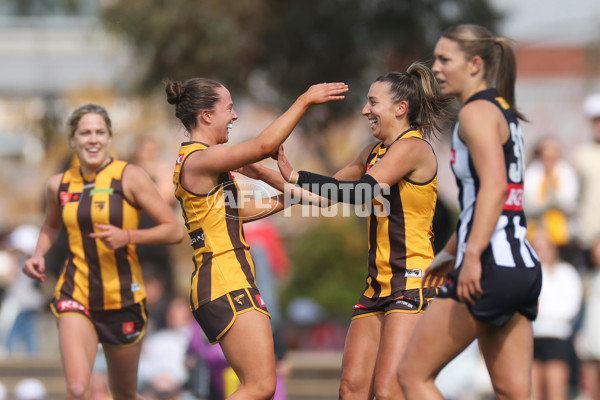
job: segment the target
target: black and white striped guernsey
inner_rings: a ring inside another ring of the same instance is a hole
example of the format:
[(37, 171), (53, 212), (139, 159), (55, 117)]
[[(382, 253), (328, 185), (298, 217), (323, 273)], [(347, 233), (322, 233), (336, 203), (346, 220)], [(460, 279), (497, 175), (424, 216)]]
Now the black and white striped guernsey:
[[(523, 133), (517, 117), (509, 105), (500, 95), (495, 88), (478, 92), (464, 104), (477, 100), (486, 100), (495, 104), (502, 112), (508, 123), (510, 134), (508, 139), (503, 145), (503, 151), (505, 160), (508, 188), (503, 210), (494, 230), (488, 246), (482, 255), (482, 259), (493, 260), (494, 264), (504, 267), (521, 267), (532, 268), (539, 265), (539, 259), (526, 239), (526, 218), (522, 208), (523, 180), (525, 164), (524, 159)], [(468, 148), (459, 136), (459, 125), (457, 121), (452, 134), (451, 166), (457, 182), (459, 193), (460, 212), (457, 231), (457, 254), (455, 267), (459, 268), (462, 264), (467, 241), (472, 227), (474, 210), (480, 183)]]

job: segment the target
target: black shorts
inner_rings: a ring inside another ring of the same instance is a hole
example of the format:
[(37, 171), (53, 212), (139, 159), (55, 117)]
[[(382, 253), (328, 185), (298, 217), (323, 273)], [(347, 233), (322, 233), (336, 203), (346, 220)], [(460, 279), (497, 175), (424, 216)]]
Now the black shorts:
[(233, 324), (238, 315), (252, 310), (256, 310), (265, 314), (270, 317), (270, 315), (259, 291), (252, 288), (246, 288), (230, 292), (220, 297), (201, 306), (192, 312), (196, 320), (203, 330), (207, 338), (211, 344), (217, 343)]
[(79, 303), (73, 300), (60, 300), (54, 299), (50, 305), (53, 312), (57, 318), (66, 315), (80, 315), (87, 319), (94, 327), (98, 335), (99, 342), (114, 345), (131, 345), (140, 341), (144, 335), (147, 323), (147, 313), (145, 304), (145, 300), (125, 308), (114, 310), (88, 310)]
[[(541, 289), (542, 279), (541, 267), (528, 268), (520, 267), (515, 268), (498, 266), (490, 262), (482, 264), (481, 286), (483, 293), (473, 304), (467, 304), (472, 315), (479, 320), (497, 327), (505, 325), (517, 312), (532, 320), (536, 319), (539, 293)], [(438, 291), (438, 297), (458, 299), (456, 292), (457, 276), (459, 280), (460, 268), (450, 272), (446, 283)]]
[(423, 312), (431, 300), (436, 294), (436, 288), (428, 288), (426, 289), (411, 289), (398, 292), (390, 296), (384, 297), (371, 298), (361, 295), (358, 302), (354, 307), (353, 319), (384, 313), (386, 315), (393, 312), (410, 313), (416, 313)]
[(570, 341), (568, 340), (556, 338), (541, 337), (539, 338), (534, 338), (534, 359), (539, 361), (560, 360), (567, 362), (570, 362), (572, 357), (572, 346)]

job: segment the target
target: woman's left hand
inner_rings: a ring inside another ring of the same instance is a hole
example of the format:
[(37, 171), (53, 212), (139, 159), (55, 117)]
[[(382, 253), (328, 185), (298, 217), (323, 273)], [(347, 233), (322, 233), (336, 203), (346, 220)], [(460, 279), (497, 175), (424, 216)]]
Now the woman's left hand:
[(97, 224), (96, 223), (96, 227), (103, 230), (102, 232), (92, 233), (88, 237), (99, 239), (103, 242), (108, 249), (114, 250), (125, 246), (130, 243), (130, 235), (127, 230), (123, 230), (113, 225)]
[[(297, 173), (292, 166), (291, 166), (284, 153), (283, 145), (280, 146), (278, 153), (278, 157), (277, 159), (279, 170), (286, 182), (295, 183), (297, 180)], [(296, 179), (294, 180), (295, 175)]]

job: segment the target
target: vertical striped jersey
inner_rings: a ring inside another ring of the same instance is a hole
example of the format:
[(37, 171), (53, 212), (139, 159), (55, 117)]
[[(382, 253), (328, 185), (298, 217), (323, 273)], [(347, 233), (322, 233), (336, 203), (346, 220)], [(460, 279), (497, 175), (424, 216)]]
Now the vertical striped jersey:
[[(389, 188), (389, 192), (383, 195), (383, 200), (389, 204), (387, 213), (376, 213), (372, 211), (368, 220), (368, 239), (369, 243), (368, 264), (368, 274), (364, 296), (372, 298), (389, 296), (399, 291), (411, 289), (420, 289), (423, 272), (434, 258), (432, 222), (437, 198), (437, 173), (430, 181), (423, 183), (415, 183), (405, 178)], [(386, 155), (387, 149), (381, 141), (372, 150), (367, 160), (367, 171)], [(419, 130), (410, 130), (401, 135), (396, 141), (413, 137), (424, 139)], [(382, 209), (387, 206), (376, 198), (373, 202), (373, 209)]]
[(131, 244), (116, 250), (108, 249), (100, 239), (89, 238), (89, 234), (99, 231), (94, 224), (111, 224), (125, 230), (133, 230), (138, 228), (140, 210), (128, 202), (123, 193), (122, 176), (127, 162), (113, 160), (92, 176), (83, 176), (79, 167), (70, 168), (63, 175), (59, 189), (58, 198), (61, 210), (62, 220), (67, 232), (69, 246), (68, 255), (64, 268), (58, 280), (54, 297), (59, 300), (75, 300), (89, 310), (111, 310), (120, 309), (142, 301), (146, 296), (142, 278), (142, 272), (135, 249), (135, 245)]
[[(474, 94), (466, 103), (477, 100), (484, 100), (492, 102), (501, 110), (508, 123), (510, 134), (508, 139), (503, 145), (503, 149), (508, 187), (507, 195), (502, 213), (497, 222), (488, 246), (482, 254), (482, 259), (490, 257), (496, 265), (507, 267), (526, 267), (530, 268), (540, 265), (537, 256), (525, 238), (526, 232), (526, 220), (522, 205), (524, 166), (524, 153), (523, 134), (518, 119), (506, 101), (499, 94), (496, 89), (491, 88)], [(469, 153), (469, 149), (459, 136), (459, 123), (456, 122), (452, 135), (451, 166), (456, 179), (459, 190), (460, 213), (457, 230), (457, 246), (456, 269), (462, 265), (466, 244), (472, 227), (473, 217), (480, 181)]]
[(224, 172), (219, 177), (217, 186), (207, 193), (203, 194), (193, 193), (182, 186), (180, 174), (187, 158), (192, 153), (207, 149), (208, 145), (198, 142), (186, 142), (181, 145), (176, 163), (173, 179), (176, 197), (180, 203), (186, 227), (191, 240), (194, 269), (191, 280), (190, 303), (192, 310), (229, 292), (244, 288), (256, 288), (255, 270), (248, 245), (244, 238), (242, 220), (239, 215), (238, 200), (239, 187), (230, 172)]

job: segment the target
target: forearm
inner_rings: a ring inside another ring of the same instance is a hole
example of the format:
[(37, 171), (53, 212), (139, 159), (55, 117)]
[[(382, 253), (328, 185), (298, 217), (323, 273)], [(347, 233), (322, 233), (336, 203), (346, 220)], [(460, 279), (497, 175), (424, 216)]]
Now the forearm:
[(495, 229), (503, 209), (506, 193), (502, 188), (495, 187), (487, 189), (481, 188), (478, 194), (474, 212), (473, 221), (471, 232), (467, 241), (467, 245), (466, 252), (475, 255), (479, 257), (489, 244), (492, 235)]
[(296, 184), (303, 189), (330, 200), (336, 202), (340, 201), (346, 203), (358, 205), (363, 204), (368, 200), (375, 198), (382, 193), (381, 188), (375, 179), (369, 175), (364, 175), (359, 181), (340, 181), (332, 177), (312, 173), (300, 170)]
[(183, 229), (178, 222), (169, 222), (167, 223), (160, 223), (157, 225), (150, 228), (131, 230), (126, 230), (128, 237), (128, 243), (148, 245), (158, 245), (175, 244), (180, 242), (183, 236)]
[(310, 105), (306, 98), (306, 94), (302, 94), (292, 105), (289, 109), (273, 122), (254, 139), (262, 150), (263, 154), (270, 155), (276, 153), (279, 147), (287, 138), (291, 133), (302, 117), (308, 109)]
[(36, 256), (44, 257), (50, 249), (56, 240), (59, 234), (60, 227), (53, 227), (47, 223), (44, 223), (41, 228), (40, 232), (34, 253), (35, 257)]

